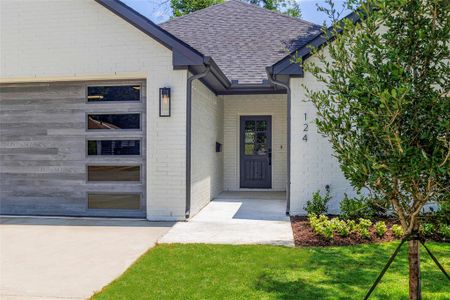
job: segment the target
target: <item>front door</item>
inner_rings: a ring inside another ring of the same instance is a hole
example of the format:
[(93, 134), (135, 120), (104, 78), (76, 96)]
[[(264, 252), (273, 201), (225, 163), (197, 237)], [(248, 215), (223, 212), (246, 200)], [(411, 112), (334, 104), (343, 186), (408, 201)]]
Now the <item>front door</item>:
[(271, 170), (272, 158), (271, 147), (271, 116), (241, 116), (240, 121), (240, 188), (271, 188)]

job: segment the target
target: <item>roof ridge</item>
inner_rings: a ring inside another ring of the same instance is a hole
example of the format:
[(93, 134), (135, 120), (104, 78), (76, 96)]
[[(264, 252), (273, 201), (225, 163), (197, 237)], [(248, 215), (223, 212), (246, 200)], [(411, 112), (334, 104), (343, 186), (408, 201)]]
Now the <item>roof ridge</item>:
[[(162, 22), (158, 24), (160, 26), (164, 24), (170, 23), (170, 22), (178, 20), (183, 19), (186, 17), (198, 14), (198, 13), (203, 12), (212, 8), (223, 5), (227, 2), (233, 1), (235, 0), (224, 0), (224, 2), (218, 3), (196, 11), (186, 14), (181, 16), (175, 17), (166, 21)], [(238, 1), (240, 0), (236, 0)]]
[(186, 17), (198, 14), (198, 13), (203, 12), (210, 9), (211, 8), (213, 8), (227, 4), (229, 2), (233, 2), (245, 5), (253, 8), (260, 9), (278, 16), (281, 16), (301, 23), (308, 24), (315, 27), (321, 28), (322, 27), (318, 24), (313, 23), (302, 19), (293, 17), (282, 13), (278, 11), (273, 11), (257, 5), (245, 2), (246, 1), (238, 0), (224, 0), (224, 2), (215, 4), (207, 7), (182, 16), (177, 17), (168, 20), (159, 24), (160, 26), (177, 20), (183, 19)]
[(274, 10), (270, 10), (268, 9), (255, 4), (253, 4), (240, 0), (225, 0), (225, 2), (235, 2), (249, 6), (254, 8), (261, 9), (267, 12), (293, 20), (303, 23), (311, 25), (317, 27), (322, 27), (318, 24), (316, 24), (312, 22), (304, 20), (304, 19), (293, 17), (285, 14), (279, 11)]

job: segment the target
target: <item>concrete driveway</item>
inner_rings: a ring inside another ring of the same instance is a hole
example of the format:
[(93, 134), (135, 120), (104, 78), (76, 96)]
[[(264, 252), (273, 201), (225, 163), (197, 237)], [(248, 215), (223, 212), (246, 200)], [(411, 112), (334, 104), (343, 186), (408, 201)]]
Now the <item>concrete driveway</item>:
[(31, 299), (85, 299), (119, 276), (140, 256), (153, 246), (158, 239), (170, 229), (173, 223), (149, 222), (142, 220), (71, 219), (51, 218), (31, 218), (1, 217), (0, 222), (0, 299), (6, 300)]

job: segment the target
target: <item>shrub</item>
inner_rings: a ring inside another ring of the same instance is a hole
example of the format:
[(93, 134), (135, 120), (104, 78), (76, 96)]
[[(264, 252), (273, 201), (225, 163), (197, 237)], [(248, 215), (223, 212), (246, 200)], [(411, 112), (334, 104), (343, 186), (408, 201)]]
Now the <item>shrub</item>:
[(328, 240), (331, 240), (333, 237), (333, 229), (330, 223), (324, 223), (321, 229), (321, 230), (320, 234)]
[(347, 222), (347, 226), (350, 232), (356, 232), (357, 230), (357, 224), (355, 220), (348, 220)]
[(450, 225), (446, 224), (440, 224), (438, 232), (440, 236), (446, 239), (450, 239)]
[(370, 220), (361, 218), (359, 219), (359, 223), (356, 228), (357, 233), (359, 233), (363, 238), (367, 238), (368, 239), (371, 237), (369, 229), (372, 224), (372, 223)]
[(382, 198), (370, 197), (372, 198), (367, 198), (367, 204), (370, 218), (375, 218), (386, 217), (388, 212), (391, 208), (391, 204), (390, 201)]
[(403, 228), (399, 225), (396, 224), (392, 226), (392, 230), (395, 237), (400, 238), (402, 238), (404, 234), (404, 232)]
[(447, 202), (442, 202), (439, 206), (439, 207), (436, 213), (437, 219), (438, 222), (442, 224), (442, 223), (445, 224), (450, 225), (450, 201), (445, 201)]
[(359, 227), (358, 232), (361, 236), (362, 237), (368, 239), (370, 239), (371, 235), (370, 236), (370, 231), (366, 228), (360, 228)]
[(347, 237), (349, 235), (350, 231), (350, 229), (347, 223), (343, 220), (339, 220), (336, 227), (336, 232), (342, 237)]
[(359, 221), (359, 225), (360, 227), (368, 229), (372, 224), (372, 222), (368, 219), (360, 218)]
[(333, 218), (329, 220), (330, 224), (330, 225), (333, 230), (335, 230), (340, 226), (340, 222), (342, 222), (338, 219), (340, 218)]
[(308, 217), (309, 222), (312, 229), (315, 231), (316, 226), (318, 226), (319, 220), (319, 219), (316, 215), (312, 214), (309, 214)]
[(430, 223), (423, 223), (425, 224), (421, 224), (419, 230), (421, 234), (428, 237), (429, 236), (430, 236), (435, 232), (435, 228), (434, 224)]
[(353, 198), (349, 198), (346, 193), (344, 199), (340, 203), (341, 217), (345, 219), (356, 219), (366, 217), (370, 217), (370, 213), (367, 202), (367, 198), (363, 196)]
[(314, 232), (320, 235), (329, 240), (333, 238), (334, 226), (334, 222), (336, 221), (329, 220), (327, 216), (321, 214), (318, 218), (315, 214), (309, 214), (308, 217), (310, 224), (310, 225)]
[(314, 193), (312, 199), (307, 201), (305, 208), (304, 206), (305, 211), (309, 214), (312, 214), (319, 215), (327, 213), (328, 209), (327, 205), (331, 198), (331, 197), (328, 191), (325, 195), (326, 196), (321, 196), (320, 191), (318, 191)]
[(384, 235), (387, 231), (387, 227), (385, 223), (386, 222), (380, 221), (376, 223), (375, 223), (374, 227), (375, 229), (376, 235), (380, 238), (384, 236)]

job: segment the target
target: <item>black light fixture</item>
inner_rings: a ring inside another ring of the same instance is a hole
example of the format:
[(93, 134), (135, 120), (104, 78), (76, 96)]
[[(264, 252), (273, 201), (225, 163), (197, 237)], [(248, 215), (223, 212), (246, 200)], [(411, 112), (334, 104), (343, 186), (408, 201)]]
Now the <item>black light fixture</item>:
[(159, 116), (162, 117), (170, 117), (171, 113), (171, 105), (170, 92), (170, 88), (166, 87), (159, 89)]

